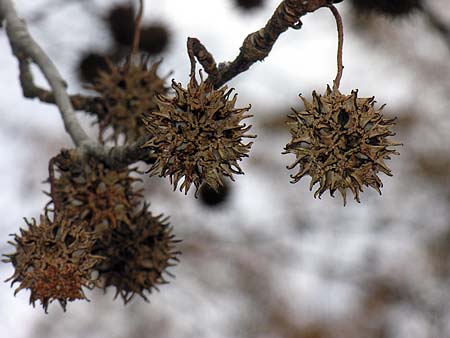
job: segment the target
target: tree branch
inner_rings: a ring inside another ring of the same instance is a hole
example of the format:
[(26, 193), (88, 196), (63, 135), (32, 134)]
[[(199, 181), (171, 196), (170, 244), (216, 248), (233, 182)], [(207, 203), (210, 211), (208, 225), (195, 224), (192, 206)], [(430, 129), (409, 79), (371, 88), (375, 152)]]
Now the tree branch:
[[(6, 22), (7, 34), (14, 54), (19, 62), (21, 86), (25, 97), (38, 98), (44, 102), (56, 104), (60, 111), (65, 128), (80, 151), (96, 157), (110, 166), (116, 167), (125, 166), (143, 160), (150, 164), (155, 160), (154, 156), (145, 149), (140, 148), (152, 135), (145, 137), (130, 145), (114, 147), (107, 147), (97, 143), (89, 138), (76, 118), (74, 108), (101, 114), (101, 105), (95, 97), (87, 97), (80, 95), (69, 96), (66, 90), (66, 84), (53, 63), (38, 44), (31, 37), (24, 21), (19, 18), (11, 0), (0, 0), (0, 17)], [(213, 83), (215, 87), (219, 87), (246, 70), (254, 63), (262, 60), (268, 55), (279, 36), (289, 28), (300, 29), (301, 25), (300, 17), (332, 3), (340, 2), (342, 0), (283, 0), (263, 29), (246, 36), (237, 58), (229, 63), (221, 63), (218, 68), (213, 57), (198, 39), (192, 38), (188, 39), (188, 47), (191, 59), (197, 58), (205, 69), (209, 76), (208, 80)], [(50, 85), (51, 91), (46, 90), (35, 85), (29, 65), (31, 59), (39, 67)]]
[[(302, 24), (300, 18), (308, 13), (313, 12), (323, 7), (327, 7), (330, 4), (342, 1), (324, 0), (284, 0), (277, 8), (272, 16), (263, 28), (247, 36), (241, 46), (239, 55), (231, 63), (221, 63), (218, 68), (218, 73), (209, 81), (213, 82), (216, 88), (220, 87), (233, 78), (243, 72), (249, 69), (255, 62), (264, 60), (269, 54), (278, 37), (289, 28), (300, 29)], [(202, 46), (206, 52), (206, 48)]]
[[(24, 21), (19, 18), (11, 0), (0, 0), (0, 19), (6, 20), (6, 31), (14, 54), (19, 61), (20, 81), (24, 96), (30, 98), (39, 98), (42, 102), (53, 103), (58, 106), (66, 130), (81, 153), (92, 155), (110, 167), (118, 168), (129, 165), (141, 160), (151, 164), (155, 159), (153, 154), (141, 146), (152, 136), (148, 135), (138, 140), (134, 144), (112, 147), (104, 146), (90, 139), (76, 118), (74, 108), (99, 112), (101, 107), (95, 97), (87, 97), (80, 95), (69, 96), (66, 90), (66, 84), (51, 60), (30, 35)], [(51, 92), (35, 85), (30, 67), (30, 60), (36, 63), (51, 87)]]
[(60, 111), (64, 124), (66, 130), (71, 137), (74, 143), (78, 146), (91, 141), (79, 123), (76, 117), (69, 97), (66, 91), (66, 84), (59, 72), (51, 60), (37, 43), (33, 39), (30, 35), (24, 21), (19, 18), (11, 0), (0, 0), (0, 11), (2, 16), (6, 22), (6, 30), (14, 55), (18, 58), (29, 57), (36, 63), (48, 82), (53, 92), (56, 104)]
[(139, 138), (135, 143), (120, 146), (110, 147), (99, 145), (101, 144), (90, 143), (85, 146), (86, 151), (89, 155), (93, 156), (104, 163), (110, 168), (115, 169), (120, 169), (124, 167), (135, 163), (139, 161), (142, 161), (148, 164), (154, 163), (156, 159), (156, 156), (146, 148), (141, 147), (151, 138), (151, 134)]
[(333, 83), (333, 90), (339, 90), (340, 83), (343, 73), (344, 68), (343, 63), (343, 54), (344, 32), (342, 19), (337, 9), (332, 5), (328, 5), (335, 18), (337, 26), (338, 36), (337, 60), (337, 74), (335, 79)]
[[(42, 102), (52, 104), (56, 104), (55, 96), (52, 91), (47, 90), (36, 85), (30, 68), (30, 62), (28, 58), (22, 56), (18, 56), (20, 76), (19, 77), (22, 90), (24, 97), (33, 99), (37, 98)], [(104, 114), (104, 107), (98, 97), (92, 96), (86, 96), (78, 94), (69, 96), (72, 106), (76, 110), (82, 110), (96, 115), (100, 115)]]
[(191, 38), (189, 37), (187, 41), (187, 47), (188, 53), (191, 63), (191, 76), (195, 76), (195, 57), (199, 61), (202, 66), (209, 77), (210, 82), (213, 82), (217, 75), (218, 69), (215, 61), (211, 53), (209, 53), (205, 46), (196, 38)]

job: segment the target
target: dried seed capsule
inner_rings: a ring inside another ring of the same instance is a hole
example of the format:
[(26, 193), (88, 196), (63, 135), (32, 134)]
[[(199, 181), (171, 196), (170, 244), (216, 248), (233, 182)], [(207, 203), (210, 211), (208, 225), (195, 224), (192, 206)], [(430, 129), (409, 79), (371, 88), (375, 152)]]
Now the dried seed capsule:
[[(160, 78), (157, 73), (160, 62), (149, 64), (148, 57), (143, 57), (139, 59), (134, 58), (122, 65), (116, 66), (109, 64), (109, 71), (101, 72), (92, 86), (87, 88), (94, 90), (100, 94), (99, 102), (103, 107), (103, 113), (97, 115), (99, 127), (100, 138), (106, 141), (111, 140), (117, 142), (120, 135), (125, 136), (125, 142), (131, 142), (146, 134), (146, 130), (142, 121), (142, 117), (146, 114), (157, 109), (157, 105), (155, 99), (155, 94), (166, 94), (168, 89), (165, 85), (165, 79)], [(104, 136), (108, 128), (112, 128), (112, 134), (107, 137)]]
[(145, 292), (151, 293), (152, 289), (158, 289), (158, 285), (167, 283), (163, 274), (172, 275), (166, 270), (177, 262), (179, 252), (174, 251), (174, 246), (177, 241), (171, 233), (172, 229), (167, 222), (167, 218), (163, 219), (162, 215), (154, 217), (148, 210), (148, 206), (144, 205), (142, 209), (134, 214), (132, 221), (132, 226), (124, 225), (113, 231), (112, 240), (106, 246), (98, 245), (96, 253), (106, 258), (96, 268), (99, 272), (105, 289), (113, 285), (116, 289), (116, 298), (119, 294), (127, 304), (136, 293), (146, 300)]
[(389, 147), (400, 145), (388, 139), (395, 134), (391, 130), (395, 119), (385, 119), (381, 113), (382, 108), (374, 109), (374, 98), (357, 98), (357, 91), (353, 91), (350, 95), (342, 95), (337, 88), (332, 90), (328, 86), (324, 96), (313, 93), (313, 101), (309, 102), (301, 96), (305, 106), (305, 111), (297, 111), (293, 109), (294, 114), (289, 115), (290, 120), (289, 124), (292, 140), (285, 148), (285, 154), (291, 153), (296, 155), (296, 161), (287, 168), (292, 169), (298, 165), (300, 172), (291, 176), (294, 184), (307, 175), (311, 176), (310, 189), (318, 182), (320, 187), (315, 191), (314, 197), (320, 197), (328, 189), (331, 195), (337, 190), (342, 194), (345, 206), (346, 200), (346, 190), (350, 189), (359, 203), (359, 194), (362, 190), (363, 185), (372, 187), (381, 194), (382, 183), (378, 175), (379, 171), (391, 177), (391, 171), (385, 163), (385, 159), (390, 159), (390, 155), (399, 153)]
[(171, 98), (163, 95), (157, 95), (158, 110), (144, 117), (144, 122), (149, 132), (153, 137), (143, 146), (148, 148), (157, 156), (157, 160), (149, 170), (150, 175), (169, 176), (176, 190), (179, 181), (183, 179), (180, 190), (187, 193), (192, 183), (197, 190), (203, 182), (207, 184), (215, 190), (222, 184), (221, 176), (226, 176), (233, 180), (233, 174), (242, 174), (243, 172), (238, 163), (243, 157), (247, 157), (252, 143), (243, 144), (242, 139), (256, 137), (245, 133), (252, 127), (241, 124), (242, 120), (252, 116), (244, 114), (251, 108), (235, 108), (237, 94), (230, 98), (232, 90), (228, 90), (226, 86), (216, 90), (212, 85), (202, 80), (198, 85), (193, 75), (186, 90), (180, 84), (173, 81), (172, 87), (175, 91), (175, 97)]
[(132, 185), (136, 179), (129, 176), (131, 171), (127, 168), (116, 170), (107, 168), (104, 164), (93, 159), (81, 160), (75, 151), (62, 150), (60, 154), (50, 161), (50, 176), (49, 180), (51, 187), (50, 195), (52, 199), (51, 203), (57, 213), (64, 211), (67, 217), (85, 221), (89, 231), (93, 231), (108, 236), (110, 230), (119, 227), (121, 223), (132, 224), (131, 214), (138, 203), (139, 192), (134, 191)]
[(7, 281), (12, 280), (12, 285), (17, 282), (21, 283), (14, 293), (16, 293), (23, 289), (31, 290), (30, 302), (34, 307), (36, 300), (40, 301), (46, 313), (48, 306), (52, 301), (57, 300), (66, 311), (67, 301), (73, 301), (77, 299), (86, 299), (82, 287), (92, 288), (97, 282), (91, 278), (92, 269), (102, 258), (91, 254), (91, 250), (94, 244), (95, 238), (93, 234), (86, 232), (85, 227), (76, 221), (70, 221), (62, 214), (58, 214), (52, 222), (47, 216), (41, 215), (39, 225), (34, 218), (31, 223), (25, 219), (29, 229), (20, 229), (20, 235), (15, 235), (14, 242), (10, 242), (17, 250), (12, 254), (4, 256), (9, 257), (3, 261), (12, 263), (15, 269), (14, 274)]

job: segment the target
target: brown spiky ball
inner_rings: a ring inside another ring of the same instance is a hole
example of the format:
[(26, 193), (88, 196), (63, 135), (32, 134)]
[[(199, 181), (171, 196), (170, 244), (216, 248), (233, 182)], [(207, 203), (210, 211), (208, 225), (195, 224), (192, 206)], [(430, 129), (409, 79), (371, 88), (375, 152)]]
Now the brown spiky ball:
[(15, 269), (14, 274), (7, 281), (12, 280), (12, 285), (17, 282), (21, 283), (14, 293), (26, 288), (31, 291), (30, 302), (34, 307), (36, 301), (40, 301), (46, 313), (50, 303), (57, 300), (66, 311), (67, 301), (73, 301), (77, 299), (86, 299), (82, 287), (92, 288), (96, 282), (91, 277), (92, 268), (103, 258), (91, 254), (91, 250), (94, 244), (95, 237), (92, 233), (88, 233), (78, 222), (69, 221), (63, 214), (58, 214), (52, 222), (47, 216), (41, 215), (39, 224), (34, 218), (31, 223), (25, 219), (28, 229), (20, 229), (20, 235), (15, 235), (14, 242), (8, 242), (15, 246), (16, 251), (12, 254), (7, 255), (4, 261), (12, 263)]
[(356, 89), (349, 95), (342, 95), (338, 89), (331, 90), (328, 86), (324, 96), (320, 96), (314, 90), (312, 103), (301, 96), (305, 107), (304, 111), (294, 111), (288, 123), (292, 137), (291, 142), (285, 146), (285, 153), (291, 153), (296, 156), (296, 160), (288, 169), (299, 167), (298, 173), (292, 176), (294, 184), (307, 175), (311, 176), (310, 189), (318, 182), (319, 186), (314, 195), (319, 198), (328, 189), (333, 197), (335, 190), (339, 190), (346, 204), (346, 190), (350, 189), (358, 202), (363, 185), (372, 187), (381, 194), (382, 183), (378, 175), (379, 171), (391, 177), (391, 171), (384, 162), (394, 154), (399, 154), (390, 147), (399, 145), (388, 138), (394, 135), (392, 129), (395, 119), (385, 119), (381, 113), (382, 108), (374, 109), (374, 98), (358, 98)]
[[(143, 116), (157, 109), (157, 105), (155, 99), (155, 94), (165, 94), (169, 91), (165, 84), (165, 80), (158, 75), (158, 68), (161, 62), (150, 64), (147, 56), (138, 58), (132, 57), (122, 65), (117, 66), (110, 63), (108, 71), (100, 72), (94, 84), (88, 88), (94, 90), (100, 94), (99, 100), (103, 108), (103, 112), (97, 114), (99, 128), (100, 138), (105, 141), (111, 140), (117, 143), (119, 136), (123, 135), (126, 143), (134, 142), (140, 137), (147, 133), (142, 120)], [(109, 127), (112, 131), (112, 135), (104, 136)]]
[(50, 176), (49, 180), (51, 188), (50, 195), (52, 199), (50, 203), (56, 212), (64, 212), (68, 218), (86, 221), (89, 230), (108, 235), (110, 230), (119, 227), (121, 223), (132, 225), (131, 214), (133, 209), (138, 202), (139, 192), (134, 191), (132, 186), (136, 179), (130, 176), (131, 171), (127, 168), (116, 170), (108, 168), (102, 163), (92, 158), (85, 160), (80, 159), (75, 151), (67, 150), (62, 150), (60, 154), (50, 161)]
[(222, 184), (221, 177), (226, 176), (233, 180), (233, 174), (242, 174), (243, 172), (238, 163), (243, 157), (247, 157), (252, 143), (242, 143), (243, 138), (255, 137), (246, 133), (251, 127), (240, 122), (252, 115), (245, 115), (251, 107), (241, 108), (235, 108), (237, 95), (231, 97), (232, 89), (228, 90), (226, 86), (216, 89), (202, 78), (199, 85), (193, 75), (186, 89), (179, 83), (173, 81), (172, 86), (175, 92), (175, 97), (169, 97), (162, 95), (157, 95), (158, 109), (143, 118), (148, 131), (153, 137), (143, 146), (148, 148), (157, 156), (157, 160), (149, 170), (150, 175), (168, 176), (176, 189), (179, 181), (183, 179), (180, 190), (187, 192), (192, 184), (198, 189), (202, 183), (208, 184), (211, 188), (216, 189)]
[(95, 252), (106, 258), (97, 267), (105, 290), (111, 286), (116, 288), (116, 298), (119, 294), (127, 304), (136, 293), (146, 300), (145, 292), (151, 293), (152, 289), (158, 289), (158, 285), (167, 283), (164, 277), (164, 273), (170, 274), (166, 269), (174, 265), (178, 260), (177, 256), (179, 252), (174, 251), (174, 246), (177, 241), (171, 233), (172, 229), (167, 222), (167, 218), (163, 219), (162, 215), (154, 217), (148, 210), (148, 206), (144, 204), (144, 207), (133, 215), (132, 226), (124, 225), (114, 230), (110, 243), (106, 246), (99, 245)]

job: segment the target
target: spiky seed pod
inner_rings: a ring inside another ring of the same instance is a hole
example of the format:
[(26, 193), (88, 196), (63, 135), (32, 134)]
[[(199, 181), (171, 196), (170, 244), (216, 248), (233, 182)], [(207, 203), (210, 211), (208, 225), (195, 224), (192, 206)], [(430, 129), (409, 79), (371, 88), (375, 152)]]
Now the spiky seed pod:
[(362, 190), (363, 185), (372, 187), (381, 194), (382, 183), (378, 175), (379, 171), (391, 177), (391, 171), (384, 162), (390, 155), (399, 153), (389, 147), (400, 145), (387, 138), (395, 134), (391, 131), (395, 119), (384, 119), (381, 111), (384, 106), (378, 109), (374, 107), (374, 98), (358, 98), (356, 89), (349, 95), (342, 95), (338, 89), (331, 90), (328, 85), (324, 96), (313, 93), (312, 103), (300, 96), (305, 106), (305, 111), (297, 111), (293, 109), (294, 114), (289, 115), (290, 120), (289, 124), (292, 137), (291, 142), (286, 145), (284, 154), (291, 153), (296, 155), (296, 161), (287, 168), (292, 169), (298, 165), (300, 172), (291, 176), (294, 184), (307, 175), (311, 176), (310, 189), (318, 182), (320, 187), (315, 191), (314, 197), (320, 197), (328, 189), (331, 195), (337, 190), (342, 194), (345, 206), (346, 200), (346, 190), (350, 189), (359, 203), (359, 194)]
[(51, 301), (57, 300), (66, 311), (67, 301), (73, 301), (77, 299), (86, 299), (82, 287), (91, 288), (97, 283), (91, 277), (92, 268), (103, 258), (90, 254), (95, 239), (93, 234), (86, 232), (83, 225), (68, 220), (63, 214), (59, 214), (52, 222), (47, 216), (41, 215), (39, 225), (34, 218), (32, 222), (25, 220), (29, 229), (20, 229), (20, 235), (15, 235), (14, 242), (8, 242), (15, 246), (16, 251), (12, 254), (6, 255), (4, 262), (9, 262), (13, 264), (16, 272), (6, 281), (12, 281), (11, 285), (17, 282), (21, 283), (15, 291), (15, 294), (23, 289), (31, 290), (30, 303), (34, 306), (38, 299), (46, 312)]
[(202, 183), (206, 183), (212, 188), (217, 190), (222, 183), (221, 176), (226, 176), (233, 180), (233, 174), (244, 174), (237, 162), (248, 155), (252, 142), (246, 144), (242, 142), (243, 138), (256, 137), (245, 133), (252, 127), (241, 124), (242, 120), (252, 116), (244, 114), (251, 108), (235, 108), (237, 95), (230, 97), (233, 89), (228, 90), (226, 86), (216, 89), (202, 78), (199, 85), (193, 75), (187, 88), (183, 88), (181, 84), (172, 80), (172, 87), (175, 91), (175, 97), (169, 97), (162, 95), (157, 95), (156, 99), (159, 109), (144, 117), (144, 121), (149, 133), (154, 136), (143, 146), (148, 148), (157, 156), (157, 160), (149, 170), (150, 175), (168, 176), (176, 189), (180, 180), (184, 179), (179, 190), (187, 192), (193, 183), (197, 192)]
[(158, 285), (167, 283), (162, 273), (172, 274), (166, 270), (178, 261), (179, 252), (174, 251), (174, 246), (177, 241), (171, 233), (172, 229), (167, 222), (167, 218), (163, 219), (162, 215), (154, 217), (148, 210), (148, 206), (144, 205), (133, 217), (132, 226), (124, 225), (114, 231), (111, 241), (108, 246), (98, 247), (96, 253), (107, 258), (95, 268), (99, 271), (105, 291), (110, 285), (116, 288), (116, 298), (119, 294), (126, 304), (137, 294), (147, 301), (146, 292), (150, 293), (154, 289), (158, 289)]
[(351, 0), (352, 3), (355, 9), (363, 13), (368, 13), (372, 12), (375, 13), (388, 15), (393, 17), (400, 16), (412, 13), (415, 10), (419, 10), (422, 6), (422, 0)]
[[(142, 120), (143, 115), (158, 109), (155, 100), (156, 93), (165, 94), (169, 91), (165, 84), (165, 79), (159, 77), (157, 73), (161, 61), (151, 64), (150, 65), (148, 57), (144, 56), (140, 58), (133, 58), (122, 65), (115, 66), (111, 62), (109, 65), (109, 70), (100, 73), (93, 85), (87, 88), (94, 90), (100, 94), (100, 101), (103, 107), (104, 114), (97, 114), (99, 128), (100, 138), (106, 141), (111, 140), (117, 142), (120, 135), (124, 136), (127, 143), (132, 142), (136, 140), (147, 133)], [(108, 127), (112, 128), (112, 134), (107, 137), (104, 135)]]
[(122, 223), (132, 225), (131, 212), (138, 202), (139, 192), (134, 191), (132, 185), (137, 179), (130, 177), (131, 170), (127, 168), (119, 170), (113, 170), (92, 158), (84, 161), (80, 160), (75, 151), (62, 150), (60, 154), (50, 161), (50, 175), (49, 180), (51, 188), (50, 194), (53, 206), (57, 213), (64, 211), (67, 217), (87, 221), (88, 231), (109, 234), (109, 230), (117, 228)]

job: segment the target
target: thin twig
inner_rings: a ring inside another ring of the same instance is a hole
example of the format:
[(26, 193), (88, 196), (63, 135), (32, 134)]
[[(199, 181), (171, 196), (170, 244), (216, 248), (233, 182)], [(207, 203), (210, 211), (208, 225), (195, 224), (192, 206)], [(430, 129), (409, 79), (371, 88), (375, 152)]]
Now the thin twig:
[(214, 79), (216, 78), (218, 71), (216, 63), (211, 53), (209, 53), (205, 46), (196, 38), (189, 37), (187, 41), (187, 45), (188, 53), (191, 63), (191, 76), (195, 76), (195, 57), (199, 61), (202, 66), (209, 77), (210, 82), (214, 83)]
[(139, 0), (139, 9), (135, 23), (135, 29), (133, 38), (132, 53), (134, 57), (136, 57), (138, 53), (139, 49), (140, 37), (140, 29), (143, 13), (144, 4), (144, 0)]
[(308, 13), (313, 12), (334, 2), (330, 0), (284, 0), (279, 5), (272, 16), (263, 28), (247, 36), (241, 46), (239, 55), (231, 63), (221, 63), (218, 68), (218, 73), (213, 83), (216, 88), (220, 87), (227, 82), (239, 74), (249, 69), (255, 62), (264, 60), (269, 54), (278, 37), (289, 28), (298, 29), (302, 28), (300, 18)]
[[(55, 96), (52, 91), (40, 87), (36, 85), (30, 68), (30, 61), (27, 57), (18, 57), (20, 74), (19, 75), (20, 82), (24, 97), (34, 99), (32, 98), (37, 98), (42, 102), (56, 105)], [(82, 110), (100, 117), (105, 114), (105, 108), (101, 101), (100, 97), (75, 94), (77, 95), (69, 95), (72, 105), (75, 110)]]
[(192, 38), (188, 38), (187, 43), (187, 51), (190, 62), (190, 73), (189, 75), (191, 79), (195, 79), (196, 63), (194, 50), (193, 45), (193, 40)]
[(337, 72), (336, 77), (333, 84), (333, 89), (338, 91), (340, 83), (343, 73), (344, 66), (343, 65), (343, 45), (344, 39), (343, 24), (342, 19), (337, 9), (334, 5), (328, 5), (335, 18), (337, 26), (338, 36), (337, 60)]
[(32, 59), (36, 63), (48, 82), (54, 94), (56, 104), (60, 111), (64, 124), (66, 130), (71, 137), (74, 143), (78, 146), (83, 144), (92, 142), (77, 120), (72, 104), (66, 90), (66, 84), (52, 61), (30, 35), (24, 21), (19, 18), (11, 0), (0, 0), (0, 11), (6, 23), (6, 30), (14, 55), (19, 58), (24, 54)]

